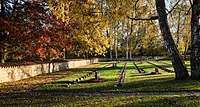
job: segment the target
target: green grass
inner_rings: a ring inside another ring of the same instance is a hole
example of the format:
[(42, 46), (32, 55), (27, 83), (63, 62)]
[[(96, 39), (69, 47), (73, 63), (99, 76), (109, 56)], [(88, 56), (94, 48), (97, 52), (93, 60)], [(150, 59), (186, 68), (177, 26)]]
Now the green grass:
[(170, 61), (151, 61), (151, 63), (153, 63), (157, 65), (165, 68), (170, 70), (174, 71), (174, 67), (173, 69), (172, 64)]
[[(151, 75), (150, 73), (155, 70), (155, 66), (151, 65), (146, 62), (141, 63), (136, 61), (137, 66), (144, 69), (148, 73), (144, 74), (138, 74), (134, 67), (133, 62), (127, 62), (127, 68), (126, 73), (125, 82), (123, 87), (116, 87), (116, 83), (119, 76), (120, 71), (125, 63), (123, 62), (118, 63), (116, 68), (112, 68), (112, 65), (109, 66), (101, 71), (100, 72), (101, 78), (105, 78), (107, 81), (100, 83), (91, 83), (89, 80), (95, 77), (92, 75), (80, 82), (72, 85), (68, 87), (66, 83), (70, 82), (84, 75), (89, 72), (100, 69), (108, 63), (99, 63), (100, 66), (93, 68), (81, 68), (76, 71), (72, 71), (76, 73), (68, 75), (63, 78), (47, 84), (37, 87), (35, 92), (14, 94), (2, 96), (0, 98), (0, 102), (1, 106), (35, 106), (68, 107), (78, 107), (82, 106), (86, 107), (95, 106), (99, 107), (110, 106), (117, 106), (144, 107), (148, 106), (159, 107), (183, 107), (181, 106), (190, 107), (196, 107), (200, 106), (199, 100), (200, 96), (191, 94), (176, 94), (172, 92), (200, 92), (200, 82), (196, 80), (190, 80), (192, 79), (184, 80), (174, 80), (176, 74), (172, 73), (168, 73), (161, 70), (162, 74), (160, 75)], [(126, 94), (137, 93), (153, 93), (159, 93), (155, 95), (143, 95), (139, 94), (135, 96), (129, 96)], [(87, 96), (82, 96), (75, 94), (65, 94), (67, 93), (88, 93)], [(171, 92), (172, 94), (168, 95), (161, 93), (164, 92)], [(170, 61), (166, 61), (165, 63), (170, 63)], [(100, 95), (102, 93), (106, 94), (108, 95)], [(100, 94), (99, 96), (95, 94)], [(165, 66), (164, 64), (161, 66)]]
[[(67, 83), (71, 80), (71, 81), (84, 75), (80, 73), (81, 74), (74, 75), (71, 77), (67, 77), (60, 80), (56, 81), (53, 83), (44, 85), (36, 89), (39, 91), (44, 91), (42, 90), (49, 91), (56, 91), (79, 92), (83, 91), (86, 92), (100, 92), (102, 90), (104, 93), (104, 90), (108, 90), (108, 88), (110, 93), (111, 91), (116, 88), (113, 88), (116, 83), (121, 67), (122, 69), (123, 64), (121, 63), (119, 63), (116, 68), (113, 69), (111, 66), (109, 66), (100, 72), (100, 77), (106, 79), (106, 81), (101, 83), (93, 83), (89, 82), (89, 78), (90, 79), (94, 78), (94, 75), (91, 76), (87, 78), (79, 83), (71, 85), (70, 87), (65, 87), (67, 86), (63, 83)], [(71, 79), (72, 77), (74, 79)], [(101, 65), (100, 67), (102, 67)]]
[[(190, 61), (189, 60), (185, 60), (186, 67), (189, 69), (190, 69)], [(163, 63), (171, 64), (172, 66), (172, 62), (169, 60), (160, 60), (160, 62), (165, 62)]]
[(139, 62), (136, 62), (136, 63), (138, 67), (143, 69), (148, 73), (150, 73), (154, 71), (155, 70), (155, 66), (153, 66), (150, 64), (146, 62), (141, 62), (143, 63)]
[(94, 97), (92, 96), (85, 96), (65, 95), (39, 95), (35, 93), (36, 94), (30, 94), (12, 95), (12, 97), (7, 97), (3, 99), (0, 99), (0, 102), (1, 106), (31, 106), (36, 107), (40, 106), (57, 107), (83, 107), (81, 106), (88, 107), (92, 107), (90, 106), (97, 107), (105, 107), (114, 106), (139, 107), (166, 107), (198, 107), (200, 104), (199, 100), (200, 96), (184, 95), (165, 95), (159, 96), (161, 95), (141, 96), (109, 96)]
[(84, 74), (80, 73), (76, 75), (72, 75), (71, 77), (67, 77), (50, 84), (47, 84), (37, 88), (37, 91), (58, 91), (71, 92), (75, 92), (98, 93), (96, 92), (105, 93), (122, 93), (127, 92), (125, 93), (140, 92), (155, 92), (176, 91), (200, 91), (200, 82), (193, 80), (174, 80), (176, 74), (172, 73), (167, 73), (161, 70), (159, 71), (163, 73), (160, 75), (151, 75), (150, 73), (154, 71), (156, 67), (146, 62), (140, 63), (141, 62), (136, 62), (137, 66), (144, 69), (147, 73), (145, 74), (138, 74), (134, 67), (133, 63), (132, 62), (128, 62), (127, 64), (127, 68), (125, 80), (124, 87), (116, 87), (116, 83), (121, 69), (122, 69), (124, 62), (120, 62), (122, 63), (117, 64), (117, 68), (112, 68), (111, 66), (105, 69), (100, 72), (101, 78), (105, 78), (106, 80), (105, 82), (99, 83), (92, 83), (88, 80), (95, 77), (93, 75), (84, 80), (79, 83), (72, 85), (69, 87), (66, 86), (65, 83), (69, 82), (69, 81), (79, 77)]

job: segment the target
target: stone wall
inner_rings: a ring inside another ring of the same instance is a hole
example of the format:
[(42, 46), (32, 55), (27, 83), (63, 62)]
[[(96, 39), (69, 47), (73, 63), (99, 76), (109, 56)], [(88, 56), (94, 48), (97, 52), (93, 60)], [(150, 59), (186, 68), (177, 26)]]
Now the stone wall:
[(10, 82), (19, 80), (31, 77), (36, 76), (40, 74), (51, 73), (51, 72), (62, 71), (69, 69), (94, 63), (97, 63), (98, 61), (98, 59), (84, 59), (80, 60), (72, 60), (65, 62), (46, 63), (44, 64), (26, 65), (22, 66), (8, 67), (0, 67), (0, 83), (6, 82)]

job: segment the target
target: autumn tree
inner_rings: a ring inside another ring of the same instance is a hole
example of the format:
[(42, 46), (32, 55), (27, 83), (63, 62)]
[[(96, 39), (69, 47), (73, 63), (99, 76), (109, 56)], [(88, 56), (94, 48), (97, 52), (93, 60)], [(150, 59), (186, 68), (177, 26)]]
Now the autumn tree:
[(107, 25), (108, 21), (107, 21), (105, 16), (103, 15), (106, 14), (102, 12), (102, 8), (99, 7), (103, 5), (93, 0), (80, 1), (76, 0), (75, 1), (67, 0), (53, 1), (55, 0), (49, 0), (48, 3), (53, 13), (57, 18), (57, 19), (61, 19), (66, 25), (70, 25), (74, 23), (78, 25), (78, 27), (71, 31), (71, 35), (75, 38), (74, 46), (75, 45), (71, 51), (75, 54), (79, 56), (87, 57), (91, 55), (104, 55), (106, 51), (109, 46), (108, 41), (109, 39), (104, 36), (102, 31), (106, 28), (108, 28)]
[(200, 21), (199, 23), (200, 19), (200, 0), (193, 0), (192, 11), (191, 26), (192, 36), (191, 51), (191, 77), (194, 79), (200, 79)]
[(168, 25), (167, 19), (167, 15), (165, 9), (165, 4), (164, 0), (156, 0), (156, 5), (158, 16), (159, 23), (162, 35), (164, 39), (165, 43), (165, 45), (169, 53), (169, 55), (171, 58), (172, 63), (176, 74), (176, 79), (185, 79), (189, 77), (189, 75), (187, 71), (187, 69), (183, 60), (175, 44), (171, 34), (170, 29)]
[[(175, 1), (171, 1), (168, 7), (168, 12), (169, 10), (168, 17), (169, 27), (171, 28), (171, 32), (176, 45), (177, 45), (178, 51), (179, 49), (180, 54), (184, 54), (184, 58), (186, 58), (186, 56), (189, 52), (188, 53), (188, 49), (190, 45), (191, 40), (190, 37), (191, 33), (190, 26), (191, 17), (191, 13), (190, 9), (191, 7), (188, 0), (173, 0)], [(171, 8), (173, 8), (173, 11), (170, 11)]]
[[(19, 60), (23, 59), (27, 60), (29, 59), (34, 60), (53, 59), (57, 58), (62, 55), (62, 49), (66, 47), (66, 44), (70, 43), (72, 41), (66, 36), (64, 35), (69, 34), (70, 28), (69, 26), (65, 26), (62, 21), (57, 20), (51, 13), (49, 10), (47, 3), (44, 1), (27, 1), (9, 0), (9, 2), (4, 2), (11, 7), (10, 10), (6, 12), (7, 14), (7, 19), (1, 19), (0, 23), (5, 26), (1, 26), (0, 30), (2, 30), (10, 33), (6, 36), (5, 40), (1, 41), (0, 46), (4, 53), (3, 54), (4, 58), (2, 58), (2, 60), (6, 60), (5, 56), (8, 55), (13, 59), (19, 59)], [(14, 5), (9, 5), (11, 3)]]

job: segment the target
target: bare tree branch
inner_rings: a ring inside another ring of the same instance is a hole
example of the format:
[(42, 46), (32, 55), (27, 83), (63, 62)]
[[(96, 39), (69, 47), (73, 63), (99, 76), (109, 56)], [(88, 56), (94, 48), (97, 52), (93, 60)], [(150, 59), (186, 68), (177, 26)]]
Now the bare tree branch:
[(179, 0), (172, 8), (167, 14), (170, 14), (175, 8), (181, 0)]
[(191, 7), (193, 5), (192, 0), (189, 0)]
[[(132, 18), (128, 16), (127, 17), (128, 19), (135, 20), (157, 20), (158, 18), (158, 16), (152, 16), (149, 18)], [(171, 8), (173, 9), (169, 10), (165, 9), (168, 11), (167, 15), (171, 13), (175, 8), (181, 0), (180, 0)], [(135, 4), (136, 7), (137, 3), (138, 1), (139, 3), (139, 0), (137, 0)], [(190, 0), (190, 1), (191, 1), (192, 0)]]
[(128, 19), (135, 20), (157, 20), (158, 18), (158, 16), (153, 16), (149, 18), (132, 18), (128, 16), (127, 17)]
[(191, 5), (190, 8), (187, 10), (186, 15), (189, 15), (189, 11), (193, 8), (192, 7)]
[(135, 11), (137, 7), (137, 3), (140, 1), (138, 0), (135, 2)]

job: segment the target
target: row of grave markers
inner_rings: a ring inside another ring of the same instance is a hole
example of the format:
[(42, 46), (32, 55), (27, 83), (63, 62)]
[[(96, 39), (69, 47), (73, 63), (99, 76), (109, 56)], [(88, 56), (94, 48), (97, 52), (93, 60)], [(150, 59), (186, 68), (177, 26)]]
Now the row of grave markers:
[[(106, 65), (100, 70), (93, 71), (88, 73), (83, 76), (82, 76), (79, 78), (75, 80), (71, 83), (68, 83), (68, 86), (74, 84), (75, 84), (81, 81), (82, 80), (83, 80), (93, 74), (94, 74), (94, 78), (95, 76), (94, 80), (97, 81), (100, 79), (100, 71), (104, 69), (108, 66), (112, 64), (112, 67), (115, 68), (117, 67), (117, 63), (119, 63), (119, 60), (118, 62), (114, 62)], [(119, 78), (118, 78), (116, 86), (119, 87), (123, 87), (124, 83), (124, 81), (126, 74), (126, 70), (127, 62), (125, 62), (123, 68), (122, 67), (121, 71), (119, 75)], [(158, 69), (158, 68), (163, 70), (167, 72), (173, 72), (173, 71), (160, 66), (155, 64), (148, 61), (146, 62), (157, 67), (155, 69), (155, 72), (151, 73), (153, 74), (153, 73), (157, 74), (161, 74)], [(134, 61), (133, 63), (134, 65), (136, 70), (137, 70), (139, 74), (143, 73), (147, 73), (146, 72), (144, 69), (138, 67)]]
[(133, 63), (134, 65), (139, 74), (144, 73), (145, 73), (147, 72), (143, 69), (138, 67), (134, 61)]
[(161, 69), (167, 72), (175, 72), (172, 70), (170, 70), (161, 66), (155, 64), (151, 62), (148, 61), (146, 62), (157, 67), (160, 69)]
[(116, 86), (119, 87), (123, 87), (124, 83), (124, 81), (126, 74), (126, 67), (127, 63), (126, 61), (122, 69), (121, 70), (119, 77), (117, 81), (117, 82)]
[[(95, 78), (93, 79), (97, 81), (100, 79), (100, 71), (101, 71), (112, 64), (113, 69), (114, 68), (117, 67), (117, 63), (113, 62), (113, 63), (108, 64), (101, 68), (100, 70), (96, 70), (88, 73), (78, 78), (70, 83), (65, 84), (68, 86), (69, 86), (73, 84), (75, 84), (83, 80), (91, 75), (95, 74), (94, 75)], [(118, 61), (118, 63), (119, 63), (119, 62)]]

